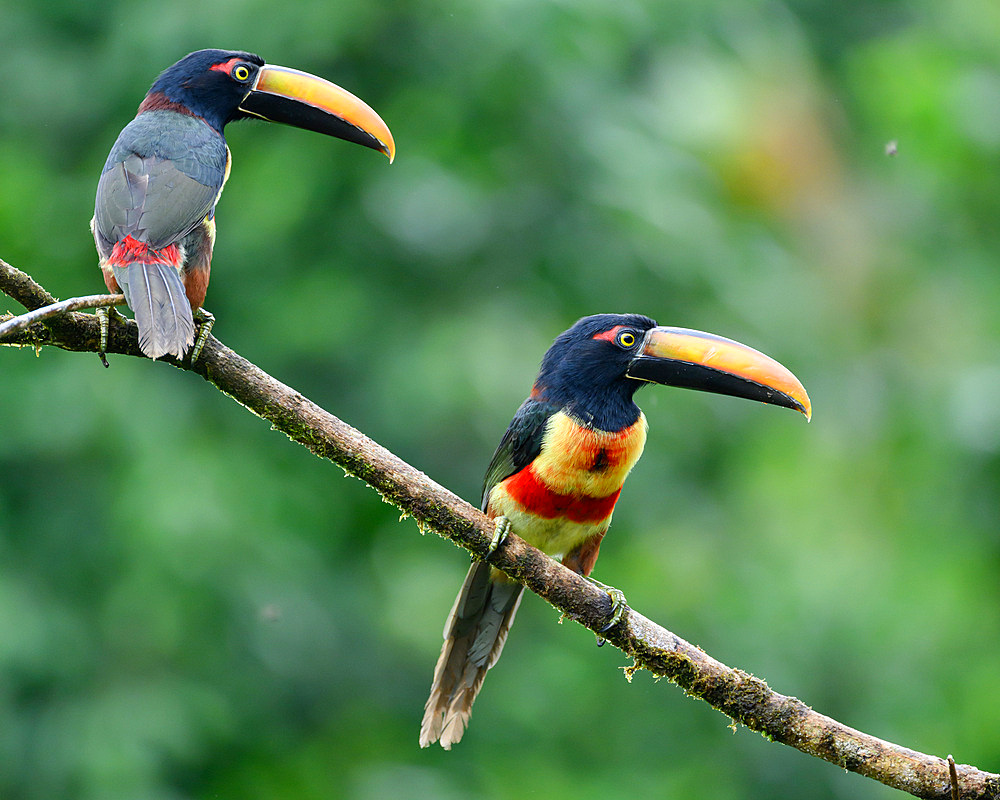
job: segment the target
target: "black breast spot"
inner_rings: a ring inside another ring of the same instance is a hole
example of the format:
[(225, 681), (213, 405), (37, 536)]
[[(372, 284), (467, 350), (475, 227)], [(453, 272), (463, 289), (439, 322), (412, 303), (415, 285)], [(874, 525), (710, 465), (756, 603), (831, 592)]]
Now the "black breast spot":
[(591, 466), (588, 471), (592, 473), (602, 473), (606, 472), (610, 465), (610, 462), (606, 450), (601, 448), (597, 453)]

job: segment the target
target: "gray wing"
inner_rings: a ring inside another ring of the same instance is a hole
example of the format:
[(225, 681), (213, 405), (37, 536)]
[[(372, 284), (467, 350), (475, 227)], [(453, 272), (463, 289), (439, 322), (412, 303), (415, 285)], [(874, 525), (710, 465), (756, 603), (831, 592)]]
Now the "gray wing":
[(224, 140), (210, 126), (197, 118), (173, 112), (161, 111), (141, 114), (123, 130), (111, 151), (98, 185), (95, 207), (95, 230), (108, 248), (129, 235), (154, 249), (160, 249), (179, 241), (211, 213), (224, 183), (228, 155)]

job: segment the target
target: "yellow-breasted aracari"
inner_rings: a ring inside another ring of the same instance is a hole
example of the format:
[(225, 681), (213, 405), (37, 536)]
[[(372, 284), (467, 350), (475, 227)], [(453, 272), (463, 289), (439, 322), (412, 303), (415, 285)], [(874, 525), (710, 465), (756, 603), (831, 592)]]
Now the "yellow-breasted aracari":
[(92, 227), (106, 285), (111, 292), (123, 291), (138, 323), (141, 350), (153, 359), (168, 354), (181, 357), (194, 342), (194, 312), (199, 310), (205, 298), (215, 237), (214, 210), (230, 171), (230, 153), (223, 134), (226, 123), (250, 117), (289, 124), (364, 145), (394, 158), (394, 142), (386, 125), (368, 105), (340, 87), (308, 73), (267, 64), (257, 55), (241, 51), (203, 50), (188, 55), (161, 73), (140, 105), (136, 116), (122, 131), (111, 150), (99, 180)]
[[(786, 368), (756, 350), (720, 336), (679, 328), (658, 327), (653, 320), (641, 315), (604, 314), (583, 318), (557, 338), (544, 357), (530, 395), (519, 408), (495, 452), (483, 483), (482, 510), (497, 521), (497, 531), (508, 529), (585, 577), (591, 573), (624, 481), (644, 449), (647, 427), (645, 416), (632, 399), (637, 389), (651, 382), (726, 394), (791, 408), (811, 416), (810, 400), (801, 384)], [(500, 655), (524, 589), (484, 561), (472, 564), (444, 627), (444, 643), (436, 668), (420, 731), (420, 746), (425, 747), (437, 741), (447, 750), (462, 738), (475, 698), (487, 673)]]

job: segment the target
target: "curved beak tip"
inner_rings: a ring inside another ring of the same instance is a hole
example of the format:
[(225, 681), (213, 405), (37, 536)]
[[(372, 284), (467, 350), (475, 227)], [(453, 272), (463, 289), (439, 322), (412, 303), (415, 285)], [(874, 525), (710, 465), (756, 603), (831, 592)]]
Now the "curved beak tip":
[(780, 382), (771, 383), (770, 387), (775, 389), (784, 397), (786, 402), (778, 403), (801, 413), (806, 419), (807, 423), (812, 421), (812, 408), (810, 399), (804, 387), (791, 372), (782, 367), (780, 375)]
[(806, 396), (804, 404), (800, 402), (798, 410), (806, 417), (807, 423), (811, 422), (812, 413), (811, 404)]
[(811, 422), (812, 414), (812, 410), (811, 401), (804, 387), (798, 379), (789, 371), (782, 368), (785, 374), (783, 382), (779, 389), (790, 402), (790, 407), (802, 413), (805, 417), (807, 422)]

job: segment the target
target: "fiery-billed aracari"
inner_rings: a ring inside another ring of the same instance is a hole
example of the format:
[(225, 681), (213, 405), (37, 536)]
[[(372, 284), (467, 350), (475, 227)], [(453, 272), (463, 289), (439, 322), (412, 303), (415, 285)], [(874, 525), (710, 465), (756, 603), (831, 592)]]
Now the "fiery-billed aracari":
[[(215, 235), (214, 211), (230, 170), (230, 153), (224, 137), (225, 124), (246, 117), (286, 123), (364, 145), (394, 158), (394, 143), (387, 126), (370, 107), (344, 89), (308, 73), (267, 64), (257, 55), (240, 51), (204, 50), (193, 52), (160, 74), (139, 106), (137, 115), (122, 131), (111, 150), (99, 181), (92, 227), (106, 284), (111, 292), (123, 291), (139, 327), (140, 348), (153, 359), (167, 354), (181, 357), (194, 342), (194, 312), (199, 311), (206, 294)], [(202, 325), (201, 341), (207, 336), (208, 325)]]
[[(483, 485), (482, 510), (496, 521), (499, 536), (508, 529), (585, 577), (591, 573), (624, 481), (644, 449), (647, 427), (645, 416), (632, 400), (637, 389), (649, 382), (726, 394), (791, 408), (811, 416), (810, 400), (801, 384), (784, 366), (749, 347), (715, 335), (679, 328), (657, 327), (653, 320), (639, 315), (604, 314), (583, 318), (558, 337), (545, 355), (530, 395), (518, 409), (491, 461)], [(438, 740), (446, 750), (462, 738), (475, 698), (487, 673), (500, 655), (524, 589), (486, 562), (475, 562), (470, 569), (445, 625), (444, 643), (435, 671), (419, 735), (422, 748)]]

